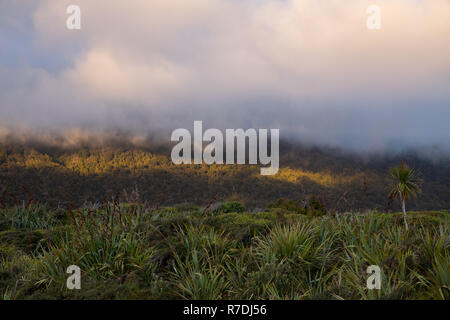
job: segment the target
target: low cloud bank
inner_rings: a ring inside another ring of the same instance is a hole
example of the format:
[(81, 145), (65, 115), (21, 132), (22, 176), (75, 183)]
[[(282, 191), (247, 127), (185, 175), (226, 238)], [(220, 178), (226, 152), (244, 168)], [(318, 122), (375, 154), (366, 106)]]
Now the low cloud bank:
[(4, 44), (0, 57), (0, 132), (4, 139), (22, 139), (34, 138), (69, 142), (124, 134), (138, 140), (150, 136), (169, 141), (170, 133), (177, 128), (191, 129), (194, 120), (202, 120), (207, 128), (279, 128), (282, 138), (355, 150), (376, 150), (435, 147), (447, 153), (450, 149), (450, 90), (450, 5), (448, 0), (415, 1), (411, 0), (379, 1), (382, 15), (382, 30), (369, 32), (366, 27), (366, 9), (373, 1), (349, 0), (232, 1), (214, 0), (129, 1), (83, 0), (76, 1), (82, 10), (82, 31), (70, 31), (65, 28), (65, 8), (74, 1), (3, 0), (0, 4), (0, 39)]

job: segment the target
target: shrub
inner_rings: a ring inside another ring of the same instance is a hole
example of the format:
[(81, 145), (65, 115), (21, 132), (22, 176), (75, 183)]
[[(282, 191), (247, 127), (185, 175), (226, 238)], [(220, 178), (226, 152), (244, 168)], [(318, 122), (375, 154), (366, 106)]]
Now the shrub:
[(267, 205), (267, 208), (272, 209), (273, 209), (277, 208), (295, 212), (299, 210), (298, 205), (300, 203), (294, 203), (294, 201), (283, 198), (281, 198), (276, 201)]
[(267, 205), (267, 209), (282, 209), (287, 211), (294, 212), (300, 214), (315, 216), (321, 216), (327, 214), (327, 209), (323, 200), (319, 196), (318, 198), (314, 195), (312, 195), (307, 203), (307, 201), (299, 200), (295, 202), (293, 200), (289, 200), (284, 198), (281, 198), (274, 202)]
[(230, 202), (226, 202), (220, 205), (218, 209), (217, 208), (216, 213), (233, 213), (231, 212), (241, 213), (245, 211), (245, 208), (241, 203), (234, 201)]
[(53, 211), (49, 210), (46, 206), (42, 205), (33, 205), (28, 206), (24, 205), (11, 207), (3, 210), (3, 214), (5, 222), (9, 223), (10, 228), (25, 229), (47, 229), (59, 223), (58, 222), (57, 218)]

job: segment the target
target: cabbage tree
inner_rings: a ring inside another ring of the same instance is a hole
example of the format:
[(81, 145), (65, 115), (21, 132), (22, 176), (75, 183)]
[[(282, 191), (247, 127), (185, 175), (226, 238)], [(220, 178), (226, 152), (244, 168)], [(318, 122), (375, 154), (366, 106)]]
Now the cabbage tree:
[(390, 172), (393, 183), (390, 195), (394, 198), (398, 198), (401, 203), (404, 221), (406, 230), (408, 230), (408, 226), (406, 212), (406, 202), (410, 199), (416, 197), (421, 191), (419, 185), (421, 181), (418, 173), (413, 169), (409, 167), (403, 162), (398, 166), (390, 169)]

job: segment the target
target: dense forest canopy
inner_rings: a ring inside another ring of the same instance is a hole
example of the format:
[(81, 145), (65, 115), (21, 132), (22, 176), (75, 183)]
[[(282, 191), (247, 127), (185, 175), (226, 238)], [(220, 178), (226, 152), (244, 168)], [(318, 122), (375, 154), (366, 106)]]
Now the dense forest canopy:
[(283, 198), (295, 201), (305, 201), (314, 196), (319, 197), (326, 206), (341, 211), (354, 211), (370, 209), (382, 211), (393, 209), (398, 211), (398, 203), (388, 198), (389, 182), (388, 169), (403, 160), (418, 170), (423, 176), (422, 194), (408, 205), (413, 209), (448, 209), (450, 204), (450, 162), (445, 158), (437, 158), (432, 161), (411, 152), (394, 155), (380, 155), (362, 156), (328, 148), (321, 148), (283, 142), (280, 147), (280, 170), (275, 176), (260, 176), (258, 165), (174, 165), (170, 158), (170, 146), (140, 146), (112, 143), (99, 147), (90, 146), (67, 148), (36, 144), (0, 144), (0, 191), (5, 190), (7, 201), (15, 201), (9, 194), (14, 194), (18, 201), (27, 199), (27, 188), (34, 200), (47, 202), (54, 206), (72, 201), (80, 205), (86, 201), (92, 202), (110, 199), (120, 191), (138, 188), (145, 200), (152, 202), (160, 201), (166, 205), (189, 202), (199, 204), (206, 204), (212, 201), (238, 200), (250, 208), (263, 208), (270, 202)]

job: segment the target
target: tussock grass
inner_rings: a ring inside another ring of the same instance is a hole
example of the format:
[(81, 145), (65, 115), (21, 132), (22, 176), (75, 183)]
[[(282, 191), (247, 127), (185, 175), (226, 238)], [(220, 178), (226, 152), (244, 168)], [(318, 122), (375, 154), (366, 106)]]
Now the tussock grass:
[[(366, 214), (341, 214), (333, 216), (310, 217), (274, 209), (256, 213), (215, 211), (205, 212), (194, 206), (166, 208), (150, 207), (144, 204), (121, 203), (116, 199), (109, 203), (90, 205), (75, 210), (68, 208), (57, 211), (39, 205), (12, 207), (0, 210), (0, 219), (7, 230), (0, 231), (0, 299), (136, 299), (417, 299), (450, 299), (450, 259), (448, 238), (450, 218), (447, 212), (416, 212), (409, 215), (410, 228), (407, 232), (403, 227), (401, 215), (371, 212)], [(66, 268), (74, 263), (82, 269), (82, 290), (66, 290)], [(366, 286), (367, 275), (366, 270), (369, 265), (379, 265), (382, 273), (381, 290), (368, 290)]]

